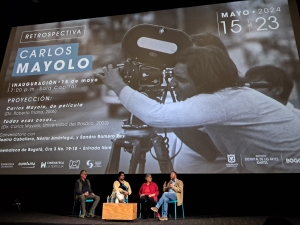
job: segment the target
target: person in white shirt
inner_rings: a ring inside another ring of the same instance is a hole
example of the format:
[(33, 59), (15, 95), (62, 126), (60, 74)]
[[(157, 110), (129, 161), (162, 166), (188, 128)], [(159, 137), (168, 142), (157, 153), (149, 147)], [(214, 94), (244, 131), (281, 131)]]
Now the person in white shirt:
[(256, 88), (254, 89), (270, 97), (286, 106), (296, 115), (300, 118), (300, 110), (294, 107), (292, 103), (288, 101), (294, 85), (293, 82), (283, 69), (274, 65), (269, 64), (267, 65), (256, 66), (251, 68), (245, 73), (245, 77), (247, 81), (252, 82), (269, 82), (272, 84), (271, 87), (261, 88)]
[(229, 163), (243, 173), (254, 172), (258, 173), (273, 172), (300, 172), (300, 167), (290, 161), (294, 158), (300, 158), (300, 119), (286, 107), (277, 101), (248, 87), (243, 87), (236, 67), (231, 58), (220, 49), (214, 46), (206, 46), (204, 47), (190, 47), (177, 56), (173, 77), (170, 83), (175, 92), (178, 102), (163, 104), (151, 99), (128, 86), (121, 77), (118, 69), (114, 69), (112, 65), (103, 68), (104, 75), (99, 76), (103, 83), (116, 92), (125, 108), (149, 126), (160, 128), (203, 127), (214, 145), (223, 156), (228, 158)]

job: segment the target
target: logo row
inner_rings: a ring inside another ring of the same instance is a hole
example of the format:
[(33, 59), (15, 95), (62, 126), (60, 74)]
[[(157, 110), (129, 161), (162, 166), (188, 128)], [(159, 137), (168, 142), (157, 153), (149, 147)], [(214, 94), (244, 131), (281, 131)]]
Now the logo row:
[[(15, 167), (13, 166), (17, 166), (21, 168), (39, 168), (39, 167), (43, 169), (53, 169), (57, 168), (58, 169), (65, 168), (65, 162), (63, 161), (46, 161), (40, 162), (40, 165), (39, 165), (35, 162), (30, 161), (32, 162), (26, 161), (28, 162), (10, 163), (1, 163), (0, 165), (0, 169), (10, 169)], [(85, 167), (87, 169), (100, 168), (102, 167), (102, 163), (101, 161), (91, 160), (86, 160)], [(69, 169), (80, 169), (80, 160), (70, 160), (68, 165)]]

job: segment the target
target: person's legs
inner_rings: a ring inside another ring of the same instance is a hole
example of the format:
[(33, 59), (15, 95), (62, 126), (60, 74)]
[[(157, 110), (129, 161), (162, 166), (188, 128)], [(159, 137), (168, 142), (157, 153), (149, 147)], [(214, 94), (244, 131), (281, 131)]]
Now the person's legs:
[(86, 201), (86, 196), (82, 195), (79, 196), (81, 207), (81, 213), (80, 217), (84, 218), (84, 217), (86, 213), (86, 206), (85, 199)]
[(166, 217), (167, 219), (168, 211), (168, 201), (171, 200), (176, 200), (176, 194), (172, 192), (165, 192), (165, 197), (163, 201), (163, 206), (162, 217)]
[(90, 199), (94, 199), (93, 205), (92, 206), (89, 211), (89, 216), (93, 216), (92, 217), (94, 216), (93, 212), (96, 208), (100, 200), (100, 197), (96, 195), (92, 196), (94, 195), (90, 195), (86, 198)]
[(156, 204), (155, 206), (158, 210), (163, 203), (165, 198), (166, 198), (166, 194), (169, 192), (164, 192), (160, 199), (159, 200)]
[(143, 218), (146, 218), (147, 212), (148, 214), (147, 209), (147, 202), (145, 201), (148, 201), (148, 197), (146, 196), (141, 196), (140, 199), (141, 207), (141, 211)]
[(163, 203), (164, 208), (163, 206), (164, 210), (162, 212), (162, 216), (163, 218), (167, 218), (168, 207), (168, 203), (166, 203), (170, 200), (176, 200), (176, 194), (173, 192), (164, 192), (162, 196), (157, 203), (155, 207), (151, 207), (151, 210), (155, 211), (153, 212), (158, 212), (158, 210)]
[(153, 198), (154, 197), (148, 197), (147, 204), (146, 202), (147, 208), (147, 216), (150, 216), (148, 215), (150, 211), (151, 206), (152, 207), (155, 206), (155, 202), (156, 203)]

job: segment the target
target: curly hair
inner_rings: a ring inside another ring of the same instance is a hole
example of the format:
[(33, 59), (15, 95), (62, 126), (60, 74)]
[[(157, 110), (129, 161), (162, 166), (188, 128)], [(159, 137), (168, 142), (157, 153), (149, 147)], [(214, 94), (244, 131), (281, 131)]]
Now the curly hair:
[(187, 65), (188, 72), (192, 80), (199, 89), (201, 93), (213, 93), (224, 88), (237, 86), (241, 84), (243, 80), (239, 75), (238, 69), (232, 60), (229, 55), (219, 48), (210, 44), (209, 46), (198, 47), (198, 46), (189, 47), (178, 54), (176, 59), (177, 63), (182, 63)]
[(285, 101), (288, 100), (290, 95), (293, 88), (293, 83), (284, 70), (281, 68), (271, 64), (267, 64), (267, 65), (256, 66), (249, 69), (245, 74), (245, 78), (249, 81), (257, 82), (263, 80), (267, 82), (271, 82), (273, 86), (269, 88), (278, 87), (283, 87), (283, 89), (282, 93), (277, 96), (281, 99)]
[(197, 46), (201, 47), (211, 45), (215, 46), (219, 48), (225, 52), (227, 55), (228, 53), (227, 49), (224, 44), (219, 37), (210, 33), (198, 33), (200, 34), (196, 34), (190, 35), (190, 36), (192, 40), (194, 45)]

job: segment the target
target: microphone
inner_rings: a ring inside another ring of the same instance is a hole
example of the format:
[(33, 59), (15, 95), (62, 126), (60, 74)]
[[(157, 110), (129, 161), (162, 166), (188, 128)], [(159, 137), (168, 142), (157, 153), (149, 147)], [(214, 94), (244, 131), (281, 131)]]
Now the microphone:
[(254, 88), (267, 88), (272, 87), (272, 83), (270, 82), (249, 82), (244, 84), (245, 87)]

